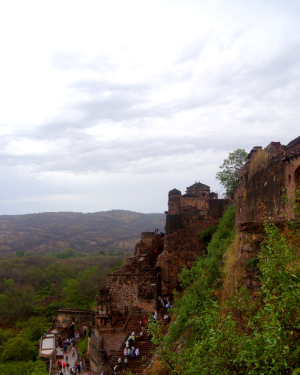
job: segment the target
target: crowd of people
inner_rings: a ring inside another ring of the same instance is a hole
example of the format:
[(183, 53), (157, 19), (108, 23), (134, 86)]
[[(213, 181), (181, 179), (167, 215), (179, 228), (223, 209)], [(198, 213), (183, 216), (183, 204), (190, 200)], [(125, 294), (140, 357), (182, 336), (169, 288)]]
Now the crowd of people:
[(118, 359), (118, 363), (114, 368), (114, 374), (117, 374), (118, 369), (122, 368), (123, 367), (126, 369), (128, 365), (128, 359), (130, 356), (132, 361), (134, 358), (139, 356), (139, 350), (138, 348), (134, 346), (136, 341), (140, 341), (143, 340), (144, 326), (142, 326), (142, 331), (141, 329), (140, 335), (136, 336), (135, 332), (133, 332), (127, 337), (126, 333), (124, 337), (125, 342), (125, 346), (123, 354), (124, 354), (124, 357), (123, 362), (121, 355)]
[(128, 359), (131, 358), (131, 362), (132, 361), (139, 356), (140, 352), (139, 353), (139, 348), (135, 346), (136, 342), (140, 342), (144, 340), (150, 340), (151, 336), (149, 332), (145, 336), (146, 316), (144, 316), (140, 322), (141, 331), (137, 334), (133, 331), (128, 337), (126, 333), (124, 336), (125, 347), (123, 352), (124, 358), (120, 357), (118, 358), (118, 362), (116, 366), (115, 364), (114, 370), (114, 374), (116, 375), (121, 368), (126, 369), (128, 366)]
[(64, 361), (58, 360), (57, 364), (60, 370), (60, 375), (75, 375), (81, 372), (82, 370), (82, 364), (75, 361), (73, 366), (70, 365), (69, 360), (70, 357), (77, 359), (77, 353), (75, 347), (75, 339), (73, 338), (69, 338), (65, 340), (59, 340), (58, 342), (58, 346), (63, 350), (64, 356)]
[(159, 308), (161, 307), (164, 314), (167, 311), (165, 310), (171, 309), (173, 308), (170, 297), (168, 296), (163, 296), (165, 297), (158, 296), (158, 301), (159, 305), (158, 309)]

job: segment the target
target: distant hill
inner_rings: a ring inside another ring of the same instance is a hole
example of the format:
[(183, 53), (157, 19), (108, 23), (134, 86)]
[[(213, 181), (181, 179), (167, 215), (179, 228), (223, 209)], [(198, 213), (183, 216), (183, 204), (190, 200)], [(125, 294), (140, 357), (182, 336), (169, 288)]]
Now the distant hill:
[(112, 210), (112, 211), (89, 213), (85, 214), (68, 212), (48, 213), (31, 214), (23, 215), (0, 215), (0, 253), (10, 253), (19, 250), (23, 250), (27, 253), (38, 253), (43, 254), (54, 251), (60, 251), (69, 248), (86, 253), (95, 254), (100, 250), (109, 251), (116, 250), (133, 251), (135, 243), (139, 241), (141, 232), (148, 231), (154, 231), (155, 227), (163, 231), (165, 223), (165, 214), (146, 214), (120, 210)]

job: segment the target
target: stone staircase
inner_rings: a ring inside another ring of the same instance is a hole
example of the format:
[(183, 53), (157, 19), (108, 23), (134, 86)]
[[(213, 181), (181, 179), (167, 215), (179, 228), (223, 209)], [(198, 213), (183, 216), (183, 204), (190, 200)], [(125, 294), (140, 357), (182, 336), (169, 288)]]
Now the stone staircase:
[[(122, 361), (122, 365), (118, 369), (118, 374), (122, 374), (122, 372), (126, 370), (130, 370), (134, 374), (142, 374), (143, 371), (148, 364), (153, 355), (155, 349), (155, 345), (150, 342), (147, 337), (147, 330), (145, 326), (143, 340), (135, 342), (134, 347), (139, 349), (139, 356), (132, 359), (130, 355), (128, 357), (128, 364), (126, 368), (124, 364), (125, 355), (124, 357), (125, 342), (123, 341), (119, 349), (114, 356), (106, 375), (113, 375), (113, 369), (118, 363), (118, 358), (121, 357)], [(135, 332), (137, 338), (139, 335), (142, 329), (141, 330), (140, 320), (141, 322), (144, 316), (136, 316), (138, 317), (133, 317), (129, 320), (126, 331), (127, 337), (133, 332)]]

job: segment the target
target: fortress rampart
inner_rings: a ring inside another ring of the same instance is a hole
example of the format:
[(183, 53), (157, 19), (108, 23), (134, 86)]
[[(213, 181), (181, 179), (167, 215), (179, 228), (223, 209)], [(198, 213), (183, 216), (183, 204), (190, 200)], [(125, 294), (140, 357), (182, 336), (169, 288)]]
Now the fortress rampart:
[(276, 223), (282, 222), (288, 219), (294, 219), (293, 203), (295, 196), (295, 189), (300, 186), (300, 136), (285, 146), (281, 145), (280, 142), (271, 142), (264, 150), (260, 147), (256, 147), (252, 149), (248, 157), (248, 162), (241, 169), (239, 173), (239, 184), (235, 195), (236, 203), (236, 223), (238, 228), (248, 225), (252, 223), (261, 224), (266, 220)]

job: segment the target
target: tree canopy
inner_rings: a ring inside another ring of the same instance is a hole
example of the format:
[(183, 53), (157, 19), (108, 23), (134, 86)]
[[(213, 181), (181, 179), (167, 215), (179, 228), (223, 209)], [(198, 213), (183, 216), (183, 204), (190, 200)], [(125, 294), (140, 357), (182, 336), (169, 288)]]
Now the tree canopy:
[(233, 152), (229, 153), (228, 158), (224, 160), (222, 165), (220, 165), (221, 172), (217, 172), (216, 177), (220, 182), (220, 183), (226, 190), (226, 195), (228, 196), (232, 194), (238, 182), (238, 174), (240, 169), (247, 160), (247, 152), (243, 149), (238, 149)]

